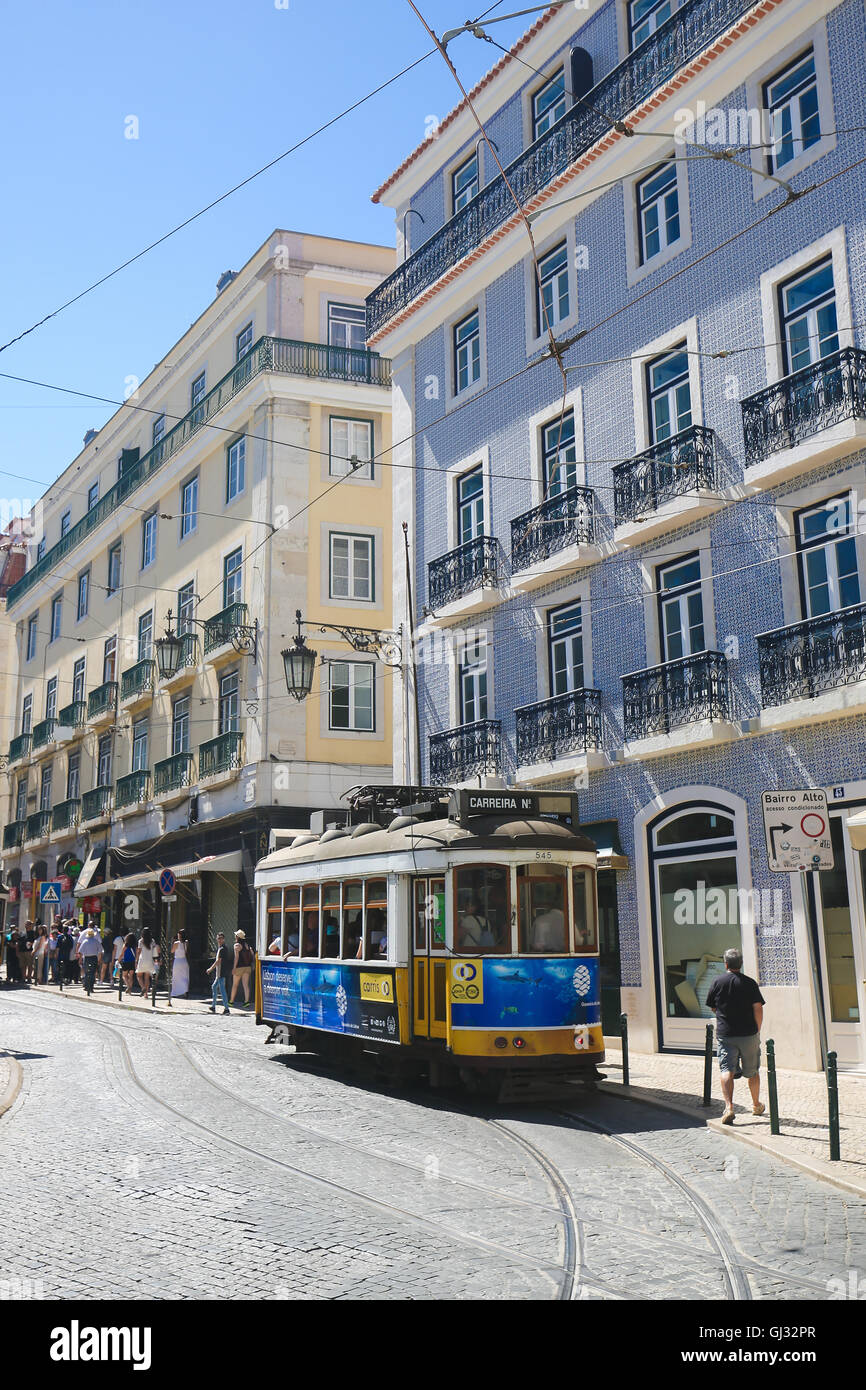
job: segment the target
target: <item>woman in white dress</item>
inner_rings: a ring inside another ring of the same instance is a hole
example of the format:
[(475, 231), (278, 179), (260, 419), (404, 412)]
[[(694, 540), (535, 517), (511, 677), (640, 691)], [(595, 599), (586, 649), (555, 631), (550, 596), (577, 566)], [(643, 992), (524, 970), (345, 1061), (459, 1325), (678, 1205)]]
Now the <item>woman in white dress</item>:
[(180, 929), (171, 949), (172, 957), (172, 972), (170, 997), (186, 997), (189, 992), (189, 947), (185, 931)]
[(154, 940), (149, 929), (145, 929), (142, 934), (135, 966), (136, 975), (141, 989), (142, 995), (146, 996), (150, 990), (151, 978), (158, 969), (158, 959), (159, 953), (157, 944)]

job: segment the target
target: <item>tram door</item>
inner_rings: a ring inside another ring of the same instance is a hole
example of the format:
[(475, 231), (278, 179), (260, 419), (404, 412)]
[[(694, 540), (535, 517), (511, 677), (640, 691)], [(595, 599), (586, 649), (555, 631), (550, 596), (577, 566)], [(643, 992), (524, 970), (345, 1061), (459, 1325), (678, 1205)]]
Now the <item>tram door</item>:
[(445, 879), (440, 877), (426, 877), (414, 879), (413, 908), (414, 1031), (416, 1036), (445, 1039), (447, 1031), (447, 959), (445, 937)]

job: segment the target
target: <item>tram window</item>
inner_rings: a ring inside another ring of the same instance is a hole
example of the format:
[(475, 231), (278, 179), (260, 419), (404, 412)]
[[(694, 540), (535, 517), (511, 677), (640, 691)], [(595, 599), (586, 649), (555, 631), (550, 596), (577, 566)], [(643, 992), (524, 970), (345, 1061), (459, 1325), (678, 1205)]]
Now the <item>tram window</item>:
[(361, 943), (363, 923), (363, 886), (360, 880), (343, 884), (342, 959), (357, 959)]
[(596, 953), (598, 949), (597, 934), (597, 920), (595, 906), (595, 889), (594, 876), (591, 870), (584, 868), (574, 868), (572, 872), (575, 928), (575, 952), (579, 954), (584, 953)]
[(564, 867), (546, 864), (520, 865), (517, 870), (519, 909), (519, 949), (521, 953), (563, 954), (567, 952), (569, 939), (568, 926), (567, 873)]
[(428, 904), (427, 881), (422, 879), (415, 882), (415, 917), (414, 948), (416, 952), (424, 953), (427, 949)]
[(267, 897), (266, 936), (266, 950), (268, 954), (280, 954), (282, 949), (281, 940), (282, 889), (268, 890)]
[(386, 959), (388, 952), (387, 927), (387, 884), (385, 879), (367, 880), (365, 892), (366, 907), (365, 916), (365, 927), (363, 945), (363, 958), (369, 960)]
[(304, 886), (303, 893), (303, 933), (301, 954), (305, 957), (318, 957), (320, 953), (319, 948), (319, 890), (316, 885)]
[(340, 957), (340, 883), (329, 883), (322, 886), (322, 957), (332, 959)]
[(484, 865), (480, 866), (461, 866), (455, 870), (455, 918), (457, 925), (457, 950), (473, 954), (510, 952), (509, 870), (503, 866)]
[(300, 919), (300, 912), (296, 908), (292, 910), (286, 910), (284, 914), (284, 922), (285, 936), (282, 945), (283, 955), (289, 957), (299, 955)]

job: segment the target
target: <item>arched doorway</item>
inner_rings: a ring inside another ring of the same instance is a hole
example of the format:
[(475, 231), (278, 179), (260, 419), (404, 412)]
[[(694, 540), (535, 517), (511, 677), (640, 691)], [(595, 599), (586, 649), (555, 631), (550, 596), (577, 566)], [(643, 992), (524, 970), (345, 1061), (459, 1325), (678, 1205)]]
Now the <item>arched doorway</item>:
[(743, 877), (738, 860), (738, 835), (734, 808), (710, 800), (670, 806), (647, 824), (647, 853), (658, 1008), (660, 1045), (672, 1048), (703, 1048), (706, 1024), (714, 1017), (705, 1002), (713, 980), (724, 971), (723, 952), (732, 946), (743, 951)]

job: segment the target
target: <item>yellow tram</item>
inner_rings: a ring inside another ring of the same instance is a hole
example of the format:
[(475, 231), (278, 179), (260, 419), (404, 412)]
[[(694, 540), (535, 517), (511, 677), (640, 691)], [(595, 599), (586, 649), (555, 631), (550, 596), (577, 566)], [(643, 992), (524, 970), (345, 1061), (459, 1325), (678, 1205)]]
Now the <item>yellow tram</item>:
[(321, 832), (277, 832), (294, 838), (258, 862), (255, 880), (258, 899), (257, 1023), (270, 1025), (269, 1041), (293, 1042), (299, 1050), (369, 1060), (388, 1070), (425, 1074), (435, 1086), (456, 1075), (475, 1090), (539, 1073), (593, 1079), (603, 1055), (599, 976), (595, 845), (579, 831), (576, 796), (561, 793), (370, 787), (355, 793), (347, 823)]

